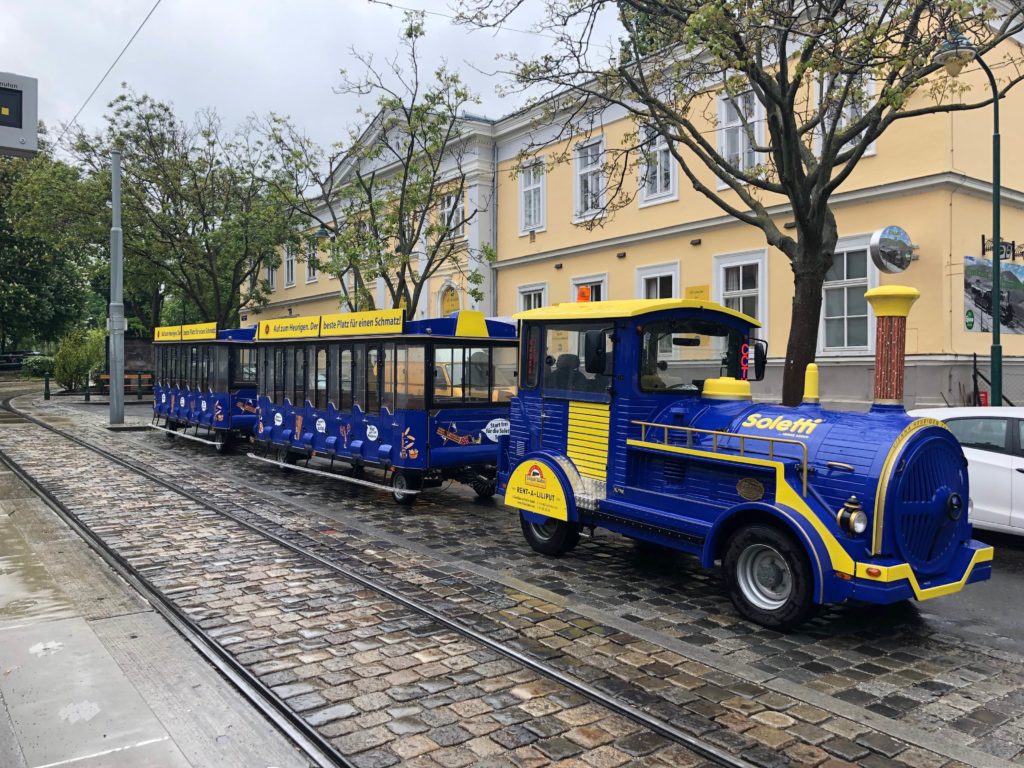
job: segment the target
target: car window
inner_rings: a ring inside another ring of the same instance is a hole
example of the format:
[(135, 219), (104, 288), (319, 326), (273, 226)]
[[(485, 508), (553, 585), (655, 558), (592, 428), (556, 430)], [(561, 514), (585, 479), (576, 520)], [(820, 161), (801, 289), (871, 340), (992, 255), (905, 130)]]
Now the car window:
[(1008, 420), (1003, 418), (965, 418), (948, 421), (948, 426), (962, 446), (991, 451), (1005, 451), (1007, 443)]

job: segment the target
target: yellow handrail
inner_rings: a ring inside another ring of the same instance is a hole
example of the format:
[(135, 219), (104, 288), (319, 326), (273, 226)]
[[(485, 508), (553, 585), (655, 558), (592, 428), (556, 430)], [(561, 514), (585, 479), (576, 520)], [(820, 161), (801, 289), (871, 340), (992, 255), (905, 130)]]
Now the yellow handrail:
[(656, 423), (637, 420), (632, 420), (631, 423), (641, 426), (641, 440), (648, 441), (647, 428), (654, 428), (663, 430), (663, 437), (662, 444), (669, 445), (669, 430), (686, 433), (686, 447), (693, 448), (693, 433), (712, 435), (712, 453), (719, 453), (718, 437), (728, 437), (739, 438), (739, 452), (741, 456), (746, 454), (745, 442), (749, 439), (768, 442), (768, 458), (774, 460), (774, 443), (782, 443), (798, 446), (802, 453), (801, 468), (803, 497), (807, 495), (808, 472), (808, 452), (806, 444), (797, 440), (783, 438), (735, 433), (726, 431), (711, 430)]

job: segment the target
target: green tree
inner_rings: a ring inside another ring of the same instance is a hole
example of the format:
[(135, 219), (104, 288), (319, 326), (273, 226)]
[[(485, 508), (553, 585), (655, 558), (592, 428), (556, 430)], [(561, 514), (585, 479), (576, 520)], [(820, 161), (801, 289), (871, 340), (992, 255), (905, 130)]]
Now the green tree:
[(110, 104), (105, 132), (94, 135), (78, 134), (74, 144), (75, 156), (90, 177), (109, 185), (109, 155), (115, 148), (122, 152), (122, 200), (126, 281), (145, 283), (149, 325), (159, 322), (163, 297), (172, 295), (194, 307), (201, 318), (225, 326), (236, 325), (241, 304), (259, 305), (266, 302), (267, 285), (259, 279), (265, 266), (278, 264), (277, 247), (289, 237), (293, 228), (292, 214), (271, 193), (271, 179), (281, 171), (250, 119), (229, 132), (213, 110), (200, 111), (191, 123), (180, 119), (169, 104), (127, 89)]
[(352, 51), (364, 71), (354, 78), (344, 73), (338, 92), (373, 98), (373, 115), (362, 112), (368, 123), (352, 133), (348, 142), (323, 149), (283, 118), (273, 117), (265, 128), (290, 174), (277, 189), (292, 211), (310, 226), (304, 243), (327, 253), (322, 268), (339, 278), (341, 305), (350, 310), (375, 308), (372, 287), (380, 277), (387, 286), (389, 307), (404, 307), (408, 317), (414, 316), (430, 278), (446, 267), (463, 274), (471, 297), (482, 299), (480, 267), (494, 258), (491, 249), (472, 250), (462, 234), (480, 211), (467, 205), (464, 160), (467, 154), (463, 109), (477, 101), (458, 75), (441, 66), (428, 75), (423, 72), (419, 44), (425, 33), (422, 13), (406, 13), (399, 53), (378, 69), (370, 56)]
[[(998, 4), (981, 0), (890, 0), (876, 4), (838, 0), (615, 0), (549, 0), (535, 30), (554, 39), (541, 56), (531, 59), (510, 55), (518, 86), (537, 89), (546, 122), (564, 126), (562, 138), (589, 132), (610, 104), (633, 116), (637, 128), (621, 152), (611, 152), (606, 170), (608, 213), (628, 203), (637, 185), (624, 185), (626, 167), (640, 163), (652, 137), (661, 136), (688, 182), (727, 214), (762, 231), (767, 242), (789, 258), (794, 278), (791, 327), (785, 357), (783, 402), (799, 403), (805, 367), (815, 358), (824, 277), (832, 262), (839, 233), (830, 200), (874, 142), (894, 123), (928, 114), (976, 109), (993, 104), (988, 94), (967, 94), (931, 60), (937, 48), (954, 29), (963, 32), (1001, 75), (1000, 92), (1004, 95), (1024, 77), (1024, 55), (1012, 37), (1024, 30), (1024, 11), (1020, 3)], [(497, 26), (517, 16), (524, 0), (461, 0), (464, 21), (479, 26)], [(714, 93), (724, 91), (751, 152), (733, 152), (719, 145), (707, 127), (718, 123)], [(599, 14), (607, 6), (616, 6), (624, 30), (619, 51), (612, 57), (591, 37)], [(770, 208), (780, 202), (788, 205), (795, 230), (784, 230)]]
[(19, 212), (28, 205), (24, 181), (41, 167), (50, 168), (59, 166), (45, 150), (33, 159), (0, 158), (0, 352), (24, 346), (35, 341), (44, 342), (57, 340), (65, 330), (80, 320), (88, 290), (85, 281), (84, 252), (70, 243), (58, 243), (34, 235), (21, 229)]

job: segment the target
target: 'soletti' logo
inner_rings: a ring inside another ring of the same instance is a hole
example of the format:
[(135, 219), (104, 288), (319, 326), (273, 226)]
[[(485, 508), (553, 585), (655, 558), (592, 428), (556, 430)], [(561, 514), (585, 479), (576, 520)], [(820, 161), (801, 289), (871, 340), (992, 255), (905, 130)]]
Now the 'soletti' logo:
[(537, 464), (533, 464), (528, 470), (526, 474), (525, 479), (528, 483), (540, 486), (546, 485), (545, 477), (541, 466)]
[(803, 418), (793, 420), (782, 416), (764, 417), (759, 413), (754, 413), (749, 415), (741, 425), (743, 427), (750, 427), (761, 430), (768, 430), (799, 435), (810, 435), (824, 420), (820, 418), (815, 419)]

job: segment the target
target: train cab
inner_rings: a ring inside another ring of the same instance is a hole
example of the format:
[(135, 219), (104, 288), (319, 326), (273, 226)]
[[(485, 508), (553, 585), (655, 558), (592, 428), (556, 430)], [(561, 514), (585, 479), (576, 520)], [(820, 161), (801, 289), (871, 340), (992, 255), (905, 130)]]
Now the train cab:
[[(962, 449), (940, 421), (909, 418), (896, 396), (877, 396), (870, 413), (832, 412), (818, 405), (815, 366), (810, 365), (805, 402), (796, 408), (753, 402), (751, 382), (764, 377), (767, 346), (754, 337), (759, 322), (735, 310), (706, 301), (661, 299), (571, 303), (521, 312), (518, 395), (511, 400), (509, 435), (499, 445), (499, 489), (505, 504), (519, 510), (523, 534), (534, 551), (558, 556), (574, 548), (583, 532), (601, 528), (693, 554), (708, 568), (721, 561), (730, 598), (743, 616), (764, 626), (786, 630), (810, 618), (820, 605), (853, 598), (880, 603), (937, 597), (989, 577), (993, 549), (973, 540), (967, 519), (968, 479)], [(899, 369), (902, 398), (902, 357), (878, 364), (885, 377)], [(875, 312), (883, 328), (886, 308), (902, 304), (882, 294)], [(890, 351), (904, 343), (894, 330), (877, 346)]]
[[(494, 495), (498, 437), (507, 432), (508, 403), (515, 390), (516, 341), (514, 325), (467, 309), (441, 318), (405, 322), (403, 310), (381, 310), (261, 321), (258, 334), (259, 419), (253, 436), (263, 458), (283, 465), (303, 462), (298, 468), (372, 486), (385, 486), (399, 503), (412, 503), (421, 490), (453, 479), (465, 483), (483, 498)], [(366, 466), (385, 472), (383, 484), (359, 476)], [(352, 468), (355, 474), (342, 475), (333, 471), (339, 467)]]
[(215, 323), (157, 327), (154, 336), (155, 379), (152, 427), (168, 434), (212, 445), (221, 453), (226, 452), (237, 438), (249, 436), (256, 422), (256, 372), (253, 328), (217, 330)]

